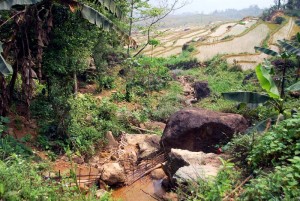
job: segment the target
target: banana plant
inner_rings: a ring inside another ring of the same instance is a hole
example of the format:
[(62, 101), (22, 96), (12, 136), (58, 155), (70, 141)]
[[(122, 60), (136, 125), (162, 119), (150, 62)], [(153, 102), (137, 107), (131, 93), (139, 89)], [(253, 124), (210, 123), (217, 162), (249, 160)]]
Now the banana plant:
[[(275, 57), (279, 57), (285, 61), (292, 56), (288, 51), (284, 51), (281, 53), (279, 53), (270, 49), (261, 47), (255, 47), (255, 50), (266, 54)], [(280, 93), (281, 98), (284, 98), (285, 94), (285, 86), (286, 76), (286, 72), (287, 70), (286, 65), (284, 65), (282, 70), (281, 83), (281, 95)]]
[[(7, 40), (4, 45), (8, 48), (7, 52), (17, 52), (12, 59), (14, 61), (13, 68), (13, 75), (9, 85), (10, 85), (9, 92), (5, 98), (8, 99), (13, 93), (14, 84), (17, 77), (17, 73), (20, 73), (22, 78), (22, 89), (28, 110), (32, 98), (33, 88), (32, 76), (28, 72), (32, 72), (34, 67), (38, 72), (38, 78), (42, 80), (42, 70), (43, 48), (49, 43), (49, 35), (53, 26), (53, 20), (51, 8), (54, 3), (58, 3), (70, 8), (71, 12), (80, 12), (82, 17), (105, 31), (111, 31), (117, 33), (124, 42), (124, 43), (135, 44), (136, 42), (130, 37), (118, 26), (107, 17), (106, 16), (108, 11), (112, 17), (114, 17), (120, 21), (124, 19), (123, 14), (115, 1), (116, 0), (96, 0), (92, 2), (97, 5), (93, 8), (81, 2), (73, 0), (4, 0), (0, 0), (0, 10), (13, 10), (13, 17), (9, 18), (5, 23), (11, 20), (15, 20), (15, 35), (10, 37), (13, 40)], [(0, 62), (0, 76), (6, 75), (12, 71), (11, 67), (5, 59), (4, 55), (1, 55)], [(30, 31), (27, 27), (32, 27), (37, 40), (28, 40), (27, 36)], [(17, 46), (11, 45), (16, 38), (21, 35), (20, 39), (22, 43), (18, 43)], [(0, 85), (0, 92), (7, 88), (7, 84), (3, 85)], [(43, 16), (41, 17), (35, 13), (39, 11)], [(101, 11), (95, 9), (95, 7), (102, 7)], [(0, 103), (2, 98), (4, 97), (0, 97)], [(23, 43), (24, 46), (19, 45)], [(2, 50), (2, 43), (1, 45), (1, 52)], [(40, 12), (41, 10), (46, 12)]]
[[(102, 28), (107, 31), (111, 30), (109, 29), (114, 29), (114, 30), (126, 35), (125, 33), (124, 33), (109, 20), (106, 16), (89, 6), (79, 2), (71, 0), (65, 1), (67, 0), (61, 0), (60, 3), (63, 4), (68, 5), (73, 12), (76, 8), (80, 10), (83, 18), (87, 19), (89, 22), (94, 24), (100, 28)], [(0, 2), (0, 10), (10, 10), (14, 7), (12, 6), (21, 5), (30, 5), (42, 2), (44, 0), (5, 0)], [(95, 2), (99, 4), (102, 6), (115, 16), (120, 19), (123, 19), (123, 15), (121, 10), (116, 4), (113, 0), (99, 0)]]

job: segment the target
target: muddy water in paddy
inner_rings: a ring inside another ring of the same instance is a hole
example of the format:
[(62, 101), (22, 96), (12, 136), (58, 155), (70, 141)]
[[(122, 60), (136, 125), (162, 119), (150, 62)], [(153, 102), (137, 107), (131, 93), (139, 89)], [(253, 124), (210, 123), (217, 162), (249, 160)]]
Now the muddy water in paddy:
[(149, 175), (137, 181), (133, 184), (129, 186), (125, 186), (120, 188), (113, 191), (112, 195), (114, 199), (120, 199), (123, 201), (154, 201), (158, 200), (154, 198), (161, 198), (165, 193), (165, 192), (161, 185), (161, 180), (152, 180)]

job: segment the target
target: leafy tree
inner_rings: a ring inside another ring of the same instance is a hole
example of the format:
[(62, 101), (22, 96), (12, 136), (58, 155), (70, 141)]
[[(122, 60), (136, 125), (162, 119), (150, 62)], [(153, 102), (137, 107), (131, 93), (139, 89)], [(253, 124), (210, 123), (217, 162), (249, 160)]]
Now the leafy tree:
[(289, 9), (293, 9), (291, 10), (296, 9), (300, 9), (300, 0), (288, 0), (287, 5), (286, 3), (286, 7)]
[[(154, 38), (155, 37), (152, 33), (155, 31), (157, 24), (171, 13), (178, 9), (179, 9), (186, 5), (187, 1), (185, 0), (184, 1), (178, 0), (174, 0), (170, 3), (166, 0), (161, 0), (159, 6), (151, 6), (150, 8), (149, 4), (144, 4), (144, 8), (139, 10), (139, 12), (137, 16), (139, 16), (139, 19), (143, 19), (146, 23), (146, 25), (142, 27), (142, 32), (146, 33), (147, 39), (144, 45), (135, 53), (134, 57), (138, 56), (151, 42)], [(137, 22), (139, 21), (138, 19)]]
[[(53, 26), (53, 2), (51, 1), (32, 0), (22, 2), (9, 0), (0, 1), (0, 10), (5, 10), (10, 11), (10, 14), (5, 16), (1, 25), (1, 34), (0, 36), (4, 42), (4, 58), (9, 57), (12, 62), (13, 73), (10, 81), (9, 88), (10, 93), (4, 93), (8, 87), (2, 75), (0, 79), (2, 84), (0, 85), (2, 93), (1, 96), (1, 104), (7, 108), (7, 103), (6, 99), (12, 98), (14, 87), (18, 73), (20, 73), (22, 78), (22, 88), (25, 99), (25, 102), (28, 108), (32, 98), (34, 82), (33, 79), (37, 77), (39, 80), (44, 79), (42, 71), (42, 64), (44, 47), (49, 44), (49, 34), (51, 33)], [(60, 1), (59, 3), (70, 8), (74, 12), (79, 9), (82, 17), (86, 19), (91, 23), (107, 31), (112, 30), (125, 38), (125, 41), (129, 42), (129, 37), (117, 26), (107, 16), (111, 18), (115, 17), (119, 19), (124, 19), (124, 14), (115, 1), (112, 0), (108, 1), (98, 1), (93, 4), (93, 8), (80, 2), (72, 1)], [(2, 65), (7, 69), (9, 68), (1, 55), (1, 72), (4, 72)]]

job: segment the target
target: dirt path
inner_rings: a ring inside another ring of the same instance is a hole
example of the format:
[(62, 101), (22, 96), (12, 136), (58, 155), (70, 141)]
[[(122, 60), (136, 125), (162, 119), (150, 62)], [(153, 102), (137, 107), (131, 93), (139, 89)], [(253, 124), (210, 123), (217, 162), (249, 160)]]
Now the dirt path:
[(191, 79), (189, 76), (178, 76), (177, 79), (178, 83), (179, 81), (183, 88), (183, 94), (185, 97), (185, 104), (188, 106), (193, 106), (191, 105), (197, 101), (197, 99), (195, 97), (195, 92), (193, 87), (191, 83), (192, 80)]

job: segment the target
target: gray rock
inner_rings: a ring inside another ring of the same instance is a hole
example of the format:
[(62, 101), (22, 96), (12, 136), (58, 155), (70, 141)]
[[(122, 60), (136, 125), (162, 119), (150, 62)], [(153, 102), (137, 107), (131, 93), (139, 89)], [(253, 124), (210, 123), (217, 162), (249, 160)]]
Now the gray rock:
[(107, 193), (107, 191), (103, 189), (100, 189), (96, 191), (95, 194), (96, 198), (100, 199), (102, 197)]
[(160, 141), (160, 136), (156, 135), (146, 134), (126, 134), (125, 139), (128, 145), (134, 146), (138, 148), (139, 152), (138, 153), (138, 159), (140, 160), (148, 158), (153, 156), (159, 151), (160, 147), (159, 143)]
[(215, 177), (218, 173), (222, 164), (219, 158), (221, 156), (216, 154), (211, 153), (197, 152), (191, 152), (187, 150), (174, 149), (173, 148), (169, 154), (169, 158), (167, 162), (163, 168), (168, 174), (170, 178), (174, 179), (178, 182), (183, 183), (190, 181), (196, 181), (199, 179), (205, 180), (211, 177)]
[(215, 167), (211, 165), (188, 165), (190, 166), (185, 166), (178, 169), (173, 177), (175, 179), (179, 182), (196, 181), (199, 179), (206, 180), (209, 178), (217, 176), (218, 173), (220, 168), (219, 167)]
[(79, 156), (76, 156), (72, 158), (72, 162), (73, 161), (78, 164), (83, 164), (84, 163), (84, 159), (83, 158)]
[(111, 131), (108, 131), (105, 136), (107, 141), (107, 146), (110, 147), (114, 147), (118, 146), (118, 142), (115, 140), (113, 135)]
[(175, 149), (171, 149), (168, 160), (164, 167), (165, 171), (171, 176), (173, 176), (181, 167), (193, 165), (197, 165), (204, 166), (208, 164), (215, 166), (213, 167), (218, 167), (221, 165), (221, 161), (219, 159), (219, 155), (211, 153), (197, 152), (192, 152), (187, 150)]
[(125, 181), (125, 173), (124, 169), (120, 164), (115, 162), (116, 163), (107, 163), (103, 165), (100, 169), (101, 175), (101, 179), (106, 183), (111, 186), (114, 185), (122, 183), (126, 182)]

